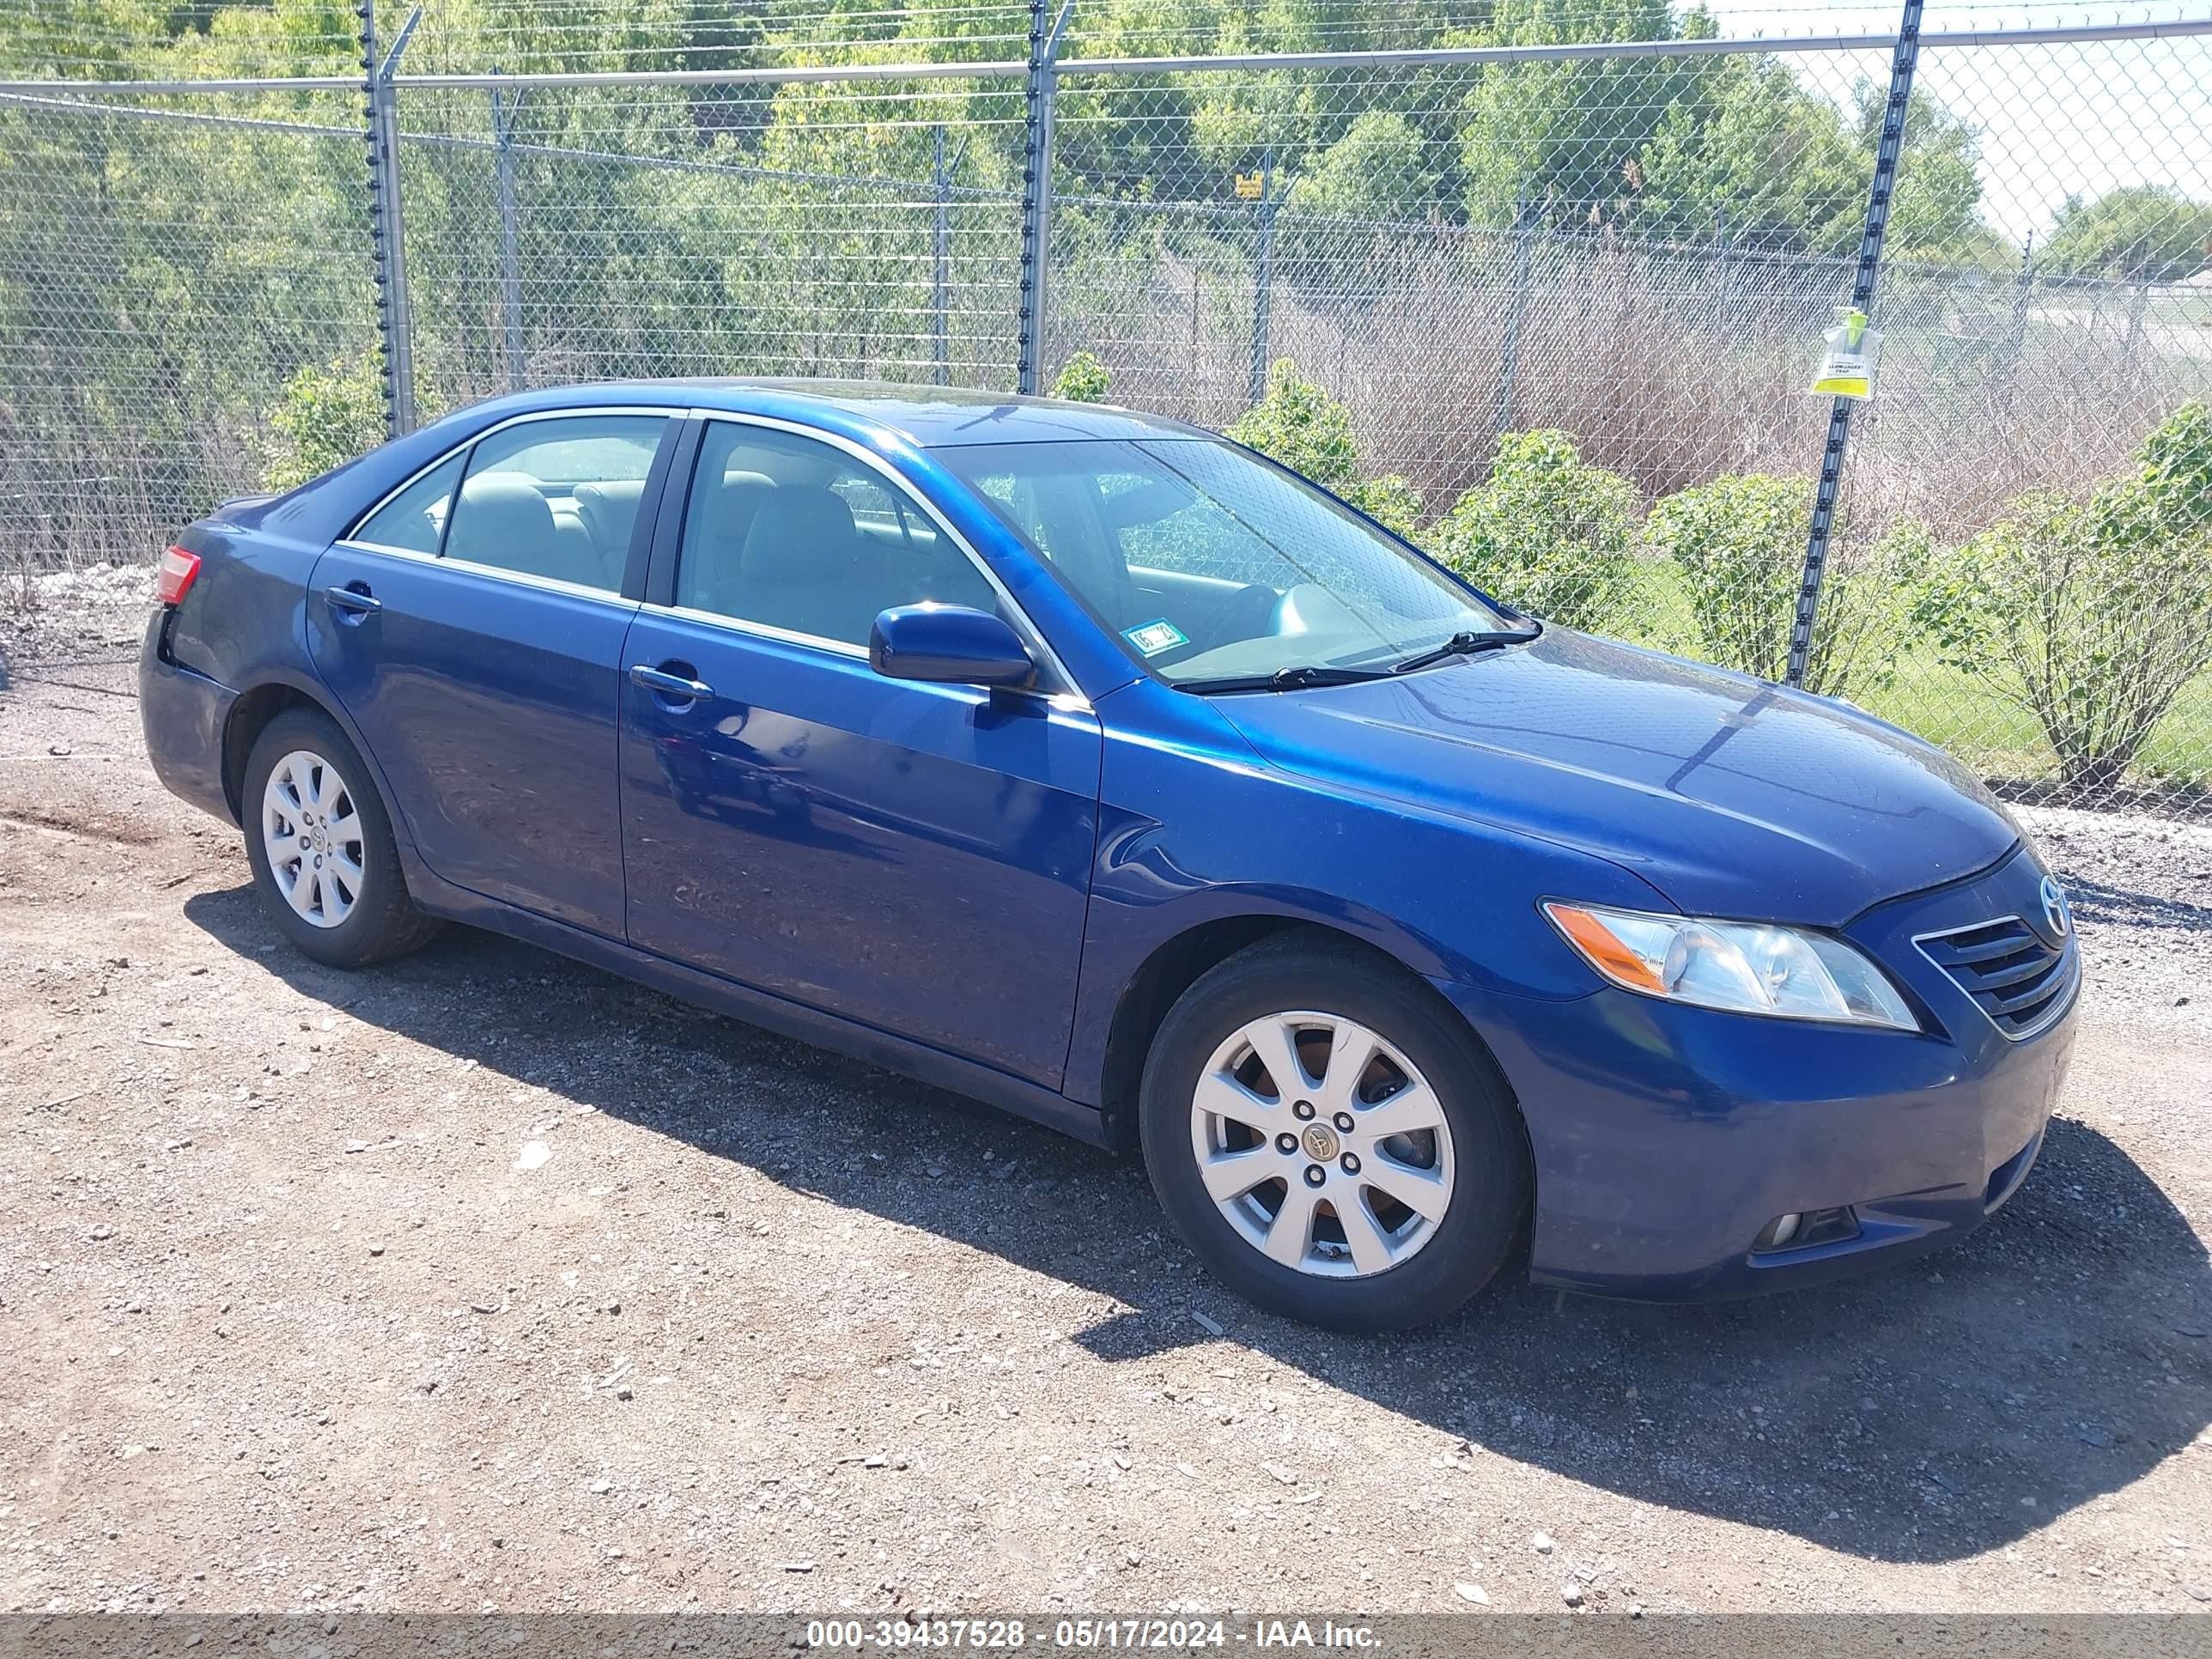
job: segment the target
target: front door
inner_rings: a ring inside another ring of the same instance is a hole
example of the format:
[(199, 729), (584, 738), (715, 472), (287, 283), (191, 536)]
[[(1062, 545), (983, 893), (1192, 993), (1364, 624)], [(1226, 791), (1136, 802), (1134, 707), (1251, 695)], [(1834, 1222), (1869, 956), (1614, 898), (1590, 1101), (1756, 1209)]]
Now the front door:
[(402, 491), (317, 563), (307, 609), (314, 665), (361, 732), (418, 854), (434, 873), (456, 886), (613, 938), (622, 936), (623, 889), (616, 773), (623, 642), (638, 606), (622, 594), (633, 519), (669, 418), (650, 414), (591, 414), (528, 420), (494, 429)]
[(623, 684), (620, 763), (631, 944), (1035, 1081), (1057, 1087), (1066, 1057), (1096, 833), (1101, 738), (1097, 719), (1073, 697), (890, 681), (870, 669), (865, 643), (878, 611), (927, 599), (1007, 609), (968, 554), (904, 488), (855, 452), (772, 427), (716, 421), (704, 431), (665, 605), (647, 605), (631, 627), (624, 659), (644, 675)]

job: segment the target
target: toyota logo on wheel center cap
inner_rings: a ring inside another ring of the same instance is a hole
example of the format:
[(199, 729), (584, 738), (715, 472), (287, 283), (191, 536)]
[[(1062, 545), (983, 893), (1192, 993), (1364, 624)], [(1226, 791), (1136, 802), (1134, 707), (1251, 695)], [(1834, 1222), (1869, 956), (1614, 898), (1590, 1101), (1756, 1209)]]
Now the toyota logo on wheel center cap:
[(2070, 914), (2063, 890), (2054, 877), (2045, 876), (2040, 887), (2040, 896), (2048, 930), (2054, 939), (2063, 940), (2070, 932)]
[(1316, 1122), (1308, 1126), (1304, 1133), (1304, 1145), (1310, 1157), (1318, 1162), (1328, 1162), (1338, 1156), (1339, 1147), (1338, 1137), (1333, 1129), (1325, 1124)]

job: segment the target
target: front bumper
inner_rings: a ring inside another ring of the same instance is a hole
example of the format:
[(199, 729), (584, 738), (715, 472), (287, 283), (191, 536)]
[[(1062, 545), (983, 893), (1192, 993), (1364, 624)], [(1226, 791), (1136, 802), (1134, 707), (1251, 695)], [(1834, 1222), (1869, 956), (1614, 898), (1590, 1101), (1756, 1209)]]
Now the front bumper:
[(157, 611), (148, 624), (138, 662), (139, 705), (146, 748), (157, 778), (171, 793), (214, 815), (235, 821), (224, 788), (223, 744), (228, 714), (238, 694), (228, 687), (172, 660), (166, 647), (169, 611)]
[[(1441, 986), (1488, 1040), (1522, 1105), (1534, 1153), (1537, 1190), (1529, 1269), (1535, 1280), (1600, 1294), (1656, 1299), (1723, 1298), (1814, 1283), (1911, 1256), (1964, 1235), (2012, 1196), (2033, 1164), (2070, 1057), (2081, 970), (2074, 944), (2066, 939), (2064, 1012), (2027, 1040), (2007, 1038), (1961, 989), (1912, 945), (1915, 936), (2009, 916), (2040, 917), (2040, 870), (2024, 850), (1978, 878), (1877, 907), (1844, 931), (1903, 984), (1930, 1030), (1915, 1035), (1713, 1012), (1607, 988), (1575, 1001), (1510, 1003), (1459, 986)], [(1856, 1212), (1856, 1235), (1796, 1249), (1756, 1252), (1753, 1243), (1775, 1218), (1849, 1206)]]

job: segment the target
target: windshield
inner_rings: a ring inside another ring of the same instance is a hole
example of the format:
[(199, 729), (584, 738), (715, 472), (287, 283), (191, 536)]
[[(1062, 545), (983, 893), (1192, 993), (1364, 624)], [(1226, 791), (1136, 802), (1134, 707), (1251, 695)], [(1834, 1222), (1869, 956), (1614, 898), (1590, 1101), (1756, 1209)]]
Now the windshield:
[(933, 455), (975, 489), (1012, 531), (1036, 552), (1134, 658), (1170, 684), (1199, 685), (1267, 678), (1290, 670), (1387, 672), (1460, 635), (1512, 632), (1522, 627), (1310, 485), (1225, 442), (1204, 439), (1146, 439), (946, 447)]

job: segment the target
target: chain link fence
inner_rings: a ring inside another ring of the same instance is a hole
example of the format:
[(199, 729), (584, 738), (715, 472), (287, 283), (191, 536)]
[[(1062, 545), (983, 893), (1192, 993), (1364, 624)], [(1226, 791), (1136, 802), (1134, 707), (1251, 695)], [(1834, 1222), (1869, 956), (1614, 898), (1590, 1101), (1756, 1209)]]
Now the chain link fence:
[(767, 100), (702, 97), (651, 86), (574, 94), (561, 89), (465, 88), (410, 97), (402, 136), (407, 243), (419, 381), (431, 406), (442, 408), (520, 386), (621, 376), (802, 374), (1011, 388), (1018, 298), (1020, 192), (1003, 178), (1003, 155), (1020, 146), (1019, 89), (802, 84), (774, 89)]
[[(1936, 740), (2006, 786), (2082, 802), (2198, 810), (2212, 779), (2212, 439), (2191, 411), (2212, 398), (2212, 18), (1987, 27), (1970, 6), (1929, 21), (1905, 70), (1893, 9), (1807, 10), (1783, 20), (1850, 33), (1742, 38), (1723, 9), (1440, 5), (1432, 16), (1340, 0), (1295, 52), (1251, 50), (1206, 9), (1081, 0), (1066, 32), (1027, 0), (797, 13), (762, 0), (704, 23), (675, 0), (609, 11), (547, 0), (434, 0), (398, 54), (376, 29), (266, 40), (157, 87), (124, 41), (33, 31), (12, 59), (46, 71), (0, 84), (0, 555), (16, 568), (140, 557), (220, 497), (305, 477), (385, 435), (395, 364), (419, 419), (518, 386), (632, 375), (793, 374), (1047, 390), (1073, 359), (1109, 400), (1181, 416), (1273, 448), (1506, 598), (1552, 617), (1778, 678), (1787, 674), (1832, 403), (1809, 388), (1881, 198), (1877, 396), (1854, 410), (1802, 678)], [(398, 167), (378, 172), (369, 112), (387, 111)], [(1885, 112), (1901, 139), (1892, 173), (1879, 166)], [(396, 224), (398, 283), (379, 269)]]
[(170, 532), (223, 497), (261, 487), (282, 447), (286, 388), (307, 366), (373, 361), (380, 340), (362, 191), (362, 143), (357, 105), (323, 94), (294, 100), (285, 117), (243, 113), (229, 98), (88, 102), (43, 97), (0, 97), (0, 549), (11, 569), (150, 557)]

